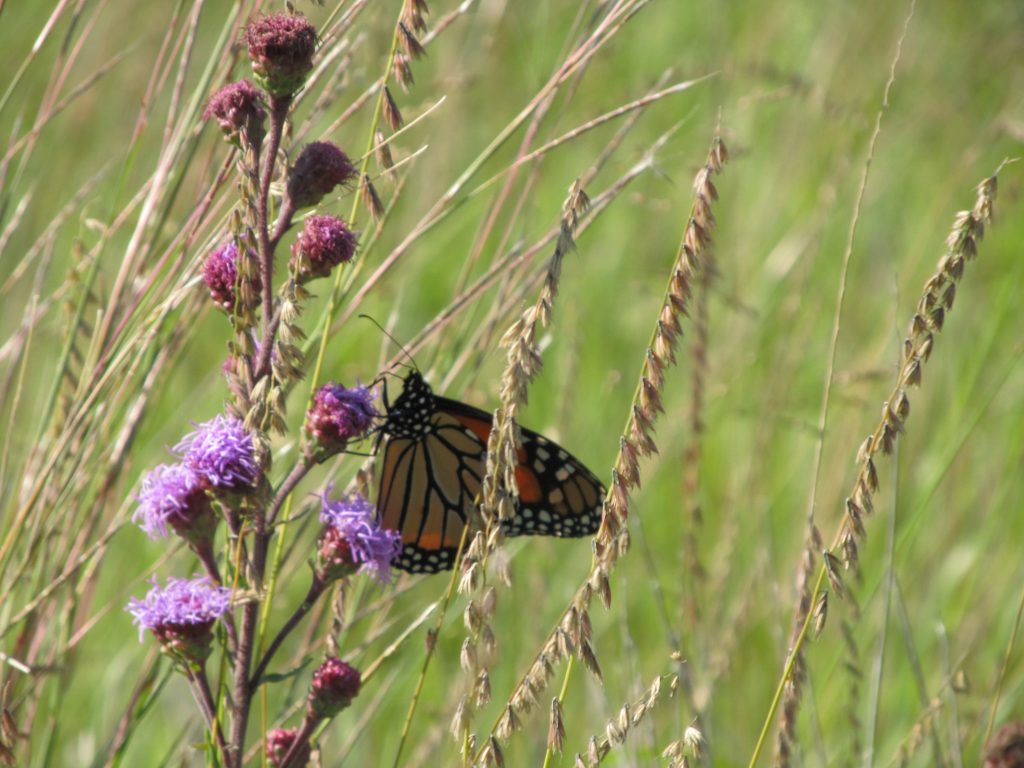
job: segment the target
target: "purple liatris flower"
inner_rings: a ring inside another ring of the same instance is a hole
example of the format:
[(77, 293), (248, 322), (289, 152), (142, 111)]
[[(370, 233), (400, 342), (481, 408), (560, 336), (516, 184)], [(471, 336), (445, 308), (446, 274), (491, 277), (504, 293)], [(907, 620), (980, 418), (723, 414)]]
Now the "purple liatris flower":
[(197, 430), (184, 438), (174, 449), (183, 459), (185, 464), (192, 469), (211, 487), (220, 490), (236, 492), (251, 490), (259, 481), (260, 471), (256, 459), (252, 437), (238, 418), (220, 415), (210, 421), (197, 425)]
[(209, 654), (214, 622), (228, 612), (231, 592), (228, 588), (215, 586), (205, 576), (189, 580), (170, 577), (165, 588), (158, 587), (154, 576), (152, 588), (142, 600), (132, 598), (126, 608), (134, 617), (134, 622), (139, 626), (140, 642), (145, 629), (152, 631), (167, 652), (185, 662), (202, 662)]
[(329, 382), (318, 389), (314, 396), (312, 405), (306, 415), (306, 430), (321, 448), (330, 454), (344, 449), (348, 441), (362, 437), (371, 427), (374, 419), (380, 415), (373, 406), (374, 392), (366, 387), (359, 385), (352, 388), (346, 388), (335, 382)]
[(262, 132), (262, 124), (267, 114), (261, 105), (261, 93), (249, 80), (243, 80), (223, 86), (209, 100), (203, 114), (204, 119), (215, 119), (226, 137), (232, 139), (244, 130), (250, 133)]
[[(293, 746), (299, 734), (298, 729), (274, 729), (267, 732), (266, 737), (266, 756), (271, 765), (279, 768)], [(302, 748), (302, 754), (298, 754), (298, 761), (292, 764), (299, 765), (307, 765), (309, 749), (307, 745)]]
[(254, 74), (260, 85), (273, 97), (288, 97), (300, 89), (313, 65), (312, 59), (317, 46), (317, 33), (315, 27), (302, 16), (283, 13), (275, 13), (253, 20), (246, 29), (245, 36)]
[(308, 716), (318, 720), (332, 717), (350, 704), (360, 690), (361, 678), (359, 671), (340, 659), (329, 656), (314, 673), (307, 703)]
[(318, 277), (327, 277), (333, 268), (352, 259), (355, 252), (357, 237), (343, 220), (334, 216), (326, 215), (309, 216), (305, 221), (304, 227), (292, 249), (293, 257), (289, 265), (303, 281)]
[(321, 498), (322, 502), (321, 521), (325, 525), (318, 543), (317, 562), (317, 574), (323, 581), (329, 582), (358, 570), (372, 575), (384, 584), (390, 581), (390, 565), (401, 549), (400, 535), (395, 531), (381, 528), (376, 520), (374, 506), (358, 493), (341, 501), (330, 501), (325, 493)]
[(192, 544), (197, 544), (210, 541), (216, 528), (217, 521), (200, 477), (194, 470), (182, 464), (157, 466), (143, 477), (140, 491), (136, 498), (139, 505), (132, 519), (153, 539), (166, 538), (168, 526)]
[[(229, 242), (210, 253), (203, 267), (203, 279), (209, 290), (212, 298), (216, 304), (229, 312), (233, 312), (236, 301), (236, 286), (238, 282), (238, 250), (235, 242)], [(253, 301), (256, 306), (260, 303), (261, 283), (258, 274), (252, 278)]]
[(354, 179), (357, 173), (349, 158), (341, 149), (331, 142), (312, 142), (304, 147), (295, 162), (288, 175), (287, 186), (288, 197), (295, 209), (299, 209), (315, 205), (321, 201), (323, 197), (340, 185), (346, 185)]

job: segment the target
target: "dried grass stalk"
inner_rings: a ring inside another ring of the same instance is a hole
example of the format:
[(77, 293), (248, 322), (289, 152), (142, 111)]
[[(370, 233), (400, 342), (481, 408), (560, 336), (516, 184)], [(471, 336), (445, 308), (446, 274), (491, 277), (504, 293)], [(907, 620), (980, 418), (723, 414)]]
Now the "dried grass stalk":
[(660, 411), (665, 369), (675, 362), (675, 350), (682, 331), (681, 319), (686, 313), (693, 284), (702, 267), (702, 258), (709, 244), (715, 223), (710, 205), (719, 198), (711, 176), (720, 172), (728, 159), (728, 151), (723, 141), (716, 135), (707, 158), (694, 180), (694, 199), (679, 248), (671, 269), (667, 290), (641, 368), (640, 378), (620, 442), (620, 450), (612, 472), (612, 482), (604, 502), (601, 526), (594, 538), (595, 558), (586, 580), (578, 589), (558, 624), (545, 641), (536, 660), (509, 697), (508, 702), (522, 713), (536, 705), (538, 696), (547, 686), (553, 674), (553, 664), (574, 652), (592, 673), (600, 669), (590, 638), (591, 633), (589, 611), (594, 594), (598, 594), (607, 608), (611, 603), (610, 572), (618, 558), (628, 550), (629, 491), (639, 485), (639, 458), (657, 452), (653, 437), (653, 425)]

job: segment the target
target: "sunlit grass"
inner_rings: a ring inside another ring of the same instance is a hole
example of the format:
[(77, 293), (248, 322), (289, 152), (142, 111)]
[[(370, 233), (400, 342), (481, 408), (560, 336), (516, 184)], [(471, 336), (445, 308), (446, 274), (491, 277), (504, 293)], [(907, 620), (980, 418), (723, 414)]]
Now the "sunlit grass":
[[(368, 382), (403, 352), (360, 313), (368, 314), (407, 348), (438, 391), (490, 410), (497, 406), (504, 357), (496, 342), (539, 293), (568, 187), (579, 177), (594, 205), (565, 257), (551, 323), (537, 339), (545, 362), (520, 419), (571, 449), (608, 484), (639, 371), (692, 202), (691, 182), (718, 130), (733, 155), (714, 204), (714, 273), (708, 283), (697, 495), (703, 522), (692, 518), (692, 318), (682, 317), (678, 367), (666, 371), (656, 456), (639, 464), (643, 485), (630, 499), (630, 549), (611, 573), (612, 608), (593, 607), (591, 645), (604, 679), (561, 661), (517, 733), (499, 743), (507, 765), (541, 765), (548, 750), (551, 699), (560, 697), (565, 747), (549, 764), (569, 765), (662, 675), (658, 702), (604, 761), (624, 765), (666, 764), (661, 752), (697, 723), (708, 746), (698, 765), (747, 765), (789, 652), (812, 483), (815, 519), (829, 546), (857, 474), (856, 447), (875, 426), (898, 372), (907, 325), (957, 211), (973, 206), (975, 185), (1022, 148), (1021, 12), (1014, 2), (918, 4), (873, 153), (848, 266), (842, 264), (874, 123), (908, 6), (876, 2), (840, 8), (800, 1), (691, 7), (674, 1), (432, 4), (424, 59), (412, 62), (415, 85), (389, 87), (408, 125), (389, 145), (399, 167), (387, 176), (371, 156), (366, 168), (387, 210), (376, 224), (354, 193), (332, 197), (321, 209), (356, 221), (361, 253), (340, 279), (320, 379)], [(186, 550), (151, 542), (129, 521), (137, 482), (194, 423), (219, 414), (228, 395), (221, 368), (231, 330), (197, 278), (203, 258), (222, 240), (237, 190), (227, 147), (198, 114), (216, 86), (249, 73), (244, 49), (234, 45), (250, 7), (85, 2), (81, 8), (10, 2), (1, 11), (0, 137), (0, 682), (18, 736), (2, 732), (21, 765), (202, 764), (202, 725), (185, 685), (138, 635), (123, 607), (151, 575), (188, 575), (198, 567)], [(806, 679), (793, 737), (795, 764), (977, 764), (988, 727), (1020, 716), (1022, 665), (1011, 640), (1020, 601), (1024, 436), (1020, 164), (1002, 169), (995, 219), (957, 291), (894, 456), (876, 461), (881, 484), (859, 553), (862, 578), (844, 578), (860, 609), (831, 597), (821, 638), (805, 641)], [(319, 735), (323, 765), (391, 765), (424, 657), (424, 642), (449, 579), (404, 577), (385, 590), (361, 582), (316, 608), (274, 662), (279, 673), (307, 664), (255, 706), (249, 744), (266, 728), (297, 722), (310, 675), (332, 636), (343, 656), (364, 669), (380, 661), (358, 699)], [(386, 70), (399, 4), (299, 5), (325, 36), (318, 69), (293, 116), (294, 143), (329, 137), (360, 161), (374, 134), (375, 83)], [(590, 540), (516, 539), (506, 542), (512, 587), (499, 587), (491, 699), (470, 722), (477, 753), (592, 566)], [(469, 681), (459, 665), (465, 598), (456, 596), (444, 616), (401, 764), (460, 764), (450, 722)], [(366, 460), (353, 455), (317, 468), (294, 495), (270, 629), (279, 627), (305, 592), (317, 501), (309, 495), (331, 480), (344, 487)], [(580, 69), (551, 87), (552, 76), (615, 7), (637, 10)], [(575, 128), (673, 84), (710, 77), (574, 136)], [(331, 288), (321, 282), (302, 322), (315, 357)], [(862, 679), (852, 700), (842, 621), (852, 627)], [(298, 455), (295, 437), (273, 440), (276, 482)], [(290, 393), (288, 418), (295, 435), (309, 392), (309, 378)], [(837, 289), (845, 271), (846, 295), (830, 370)], [(825, 377), (833, 380), (824, 430), (818, 433)], [(775, 717), (759, 764), (769, 764)], [(515, 161), (569, 134), (535, 159)]]

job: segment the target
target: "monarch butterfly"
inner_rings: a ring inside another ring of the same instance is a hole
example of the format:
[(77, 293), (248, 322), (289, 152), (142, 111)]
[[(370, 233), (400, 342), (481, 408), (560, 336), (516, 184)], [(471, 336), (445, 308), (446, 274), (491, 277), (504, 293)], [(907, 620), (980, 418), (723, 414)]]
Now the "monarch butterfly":
[[(432, 573), (453, 568), (461, 537), (482, 486), (487, 442), (492, 426), (492, 415), (467, 404), (436, 395), (415, 369), (405, 377), (402, 394), (390, 405), (385, 398), (386, 418), (380, 430), (385, 442), (377, 509), (381, 526), (401, 533), (402, 549), (394, 565), (410, 573)], [(591, 471), (557, 444), (530, 430), (523, 429), (516, 470), (520, 500), (514, 517), (502, 523), (505, 535), (550, 535), (562, 537), (580, 537), (593, 534), (599, 526), (604, 487)]]

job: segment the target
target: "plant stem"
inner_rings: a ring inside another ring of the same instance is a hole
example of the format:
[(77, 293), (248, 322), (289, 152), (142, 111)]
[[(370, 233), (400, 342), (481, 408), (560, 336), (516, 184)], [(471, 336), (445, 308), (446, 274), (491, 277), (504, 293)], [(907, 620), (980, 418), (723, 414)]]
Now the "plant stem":
[[(273, 263), (274, 247), (281, 234), (279, 233), (272, 243), (269, 231), (269, 219), (270, 185), (273, 175), (284, 126), (292, 99), (291, 95), (286, 97), (272, 97), (271, 105), (270, 133), (263, 172), (260, 178), (260, 187), (257, 205), (257, 236), (259, 252), (260, 275), (262, 283), (262, 301), (263, 335), (259, 352), (259, 357), (254, 374), (254, 380), (257, 381), (269, 372), (273, 342), (272, 324), (273, 316)], [(283, 214), (287, 206), (281, 210)]]
[(248, 683), (248, 695), (252, 694), (258, 686), (270, 662), (284, 640), (287, 636), (312, 608), (326, 589), (327, 583), (315, 574), (306, 597), (278, 632), (260, 661)]

